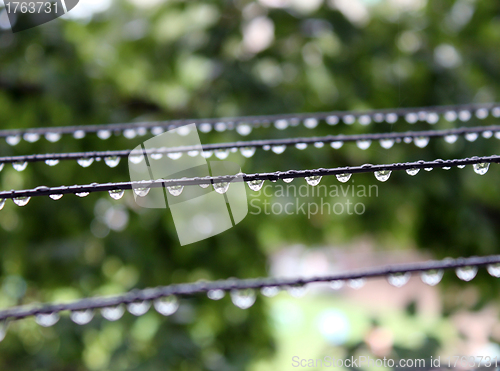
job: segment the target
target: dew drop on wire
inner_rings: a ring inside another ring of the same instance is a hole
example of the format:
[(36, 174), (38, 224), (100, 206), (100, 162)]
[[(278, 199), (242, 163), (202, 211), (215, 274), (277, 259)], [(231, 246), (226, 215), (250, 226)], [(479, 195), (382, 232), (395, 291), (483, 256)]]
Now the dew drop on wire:
[(387, 280), (389, 284), (393, 286), (398, 288), (402, 287), (408, 283), (411, 277), (411, 273), (407, 272), (403, 273), (400, 273), (390, 274), (387, 276)]
[(491, 112), (493, 117), (498, 118), (500, 118), (500, 107), (496, 107), (494, 108), (493, 108)]
[(322, 178), (322, 176), (311, 176), (309, 177), (305, 177), (306, 183), (312, 186), (317, 186), (320, 182)]
[(14, 146), (18, 144), (20, 142), (21, 138), (21, 136), (19, 135), (16, 135), (12, 136), (7, 136), (6, 139), (7, 144), (11, 145), (9, 146)]
[(333, 125), (337, 125), (339, 122), (339, 118), (336, 116), (328, 116), (325, 121), (326, 121), (327, 124), (333, 126)]
[(204, 189), (208, 188), (210, 185), (210, 183), (200, 183), (199, 186)]
[(385, 117), (383, 113), (375, 113), (373, 117), (373, 121), (375, 121), (377, 123), (381, 123), (385, 121)]
[(295, 147), (300, 150), (304, 150), (309, 146), (305, 143), (298, 143), (294, 145), (296, 146)]
[(359, 123), (364, 126), (369, 125), (371, 122), (372, 121), (370, 116), (368, 115), (363, 115), (358, 118)]
[(348, 286), (354, 289), (360, 289), (365, 285), (366, 281), (364, 278), (358, 278), (356, 279), (352, 279), (348, 280)]
[(318, 148), (323, 148), (324, 146), (324, 142), (315, 142), (314, 145), (314, 147), (320, 149)]
[(52, 167), (57, 165), (58, 163), (59, 165), (59, 160), (57, 159), (48, 159), (45, 161), (46, 165), (47, 165)]
[(420, 170), (421, 169), (415, 168), (410, 168), (412, 169), (407, 169), (406, 171), (408, 175), (414, 176), (418, 174)]
[(113, 156), (109, 157), (105, 157), (104, 160), (105, 164), (109, 167), (111, 168), (115, 168), (120, 162), (120, 157), (116, 156)]
[(36, 315), (35, 316), (35, 320), (37, 324), (43, 327), (50, 327), (54, 325), (58, 322), (60, 318), (59, 313), (54, 312), (56, 313), (44, 314), (40, 313)]
[(212, 129), (212, 125), (209, 123), (200, 123), (198, 127), (199, 131), (201, 131), (203, 133), (209, 133)]
[(429, 141), (429, 137), (416, 137), (414, 140), (415, 145), (420, 148), (424, 148), (428, 145)]
[(109, 193), (110, 197), (115, 200), (117, 200), (121, 199), (124, 195), (125, 191), (121, 189), (117, 189), (113, 190), (110, 190)]
[(26, 206), (29, 202), (31, 198), (32, 197), (17, 197), (13, 199), (13, 201), (16, 205), (21, 207)]
[(270, 298), (274, 297), (279, 294), (279, 292), (282, 290), (277, 286), (271, 286), (269, 287), (265, 287), (261, 288), (261, 293), (262, 295)]
[(282, 154), (286, 149), (286, 145), (279, 145), (277, 146), (272, 146), (271, 150), (276, 154)]
[(283, 180), (282, 178), (283, 182), (287, 183), (291, 183), (294, 179), (295, 178), (283, 178)]
[(478, 268), (474, 266), (467, 266), (465, 267), (460, 267), (456, 269), (456, 274), (458, 278), (464, 281), (470, 281), (476, 276)]
[(426, 121), (430, 124), (436, 124), (439, 120), (439, 116), (438, 114), (434, 112), (429, 112), (426, 118)]
[(477, 174), (482, 175), (486, 174), (489, 169), (490, 164), (488, 163), (477, 163), (479, 164), (474, 164), (473, 167), (474, 170)]
[(135, 302), (130, 303), (127, 305), (127, 309), (132, 315), (137, 316), (141, 316), (148, 312), (151, 306), (151, 302), (147, 300), (143, 300), (145, 301)]
[(168, 157), (173, 160), (177, 160), (181, 158), (183, 154), (181, 153), (183, 152), (169, 152), (171, 153), (167, 153), (167, 157)]
[(168, 192), (173, 196), (176, 197), (180, 196), (182, 194), (184, 187), (185, 186), (179, 185), (173, 185), (175, 186), (171, 186), (167, 187)]
[(425, 171), (429, 172), (433, 170), (433, 167), (427, 167), (429, 168), (424, 168)]
[(137, 135), (137, 131), (134, 129), (125, 129), (123, 132), (123, 136), (128, 139), (132, 139), (136, 137)]
[(408, 144), (412, 143), (413, 139), (412, 137), (404, 137), (403, 140), (404, 143)]
[(49, 132), (45, 134), (45, 137), (47, 141), (54, 143), (60, 140), (61, 138), (61, 133)]
[(97, 130), (97, 135), (101, 140), (105, 140), (111, 137), (111, 131), (107, 130), (99, 130), (98, 132)]
[(118, 305), (116, 306), (112, 306), (101, 308), (101, 314), (106, 320), (111, 321), (116, 321), (120, 319), (123, 315), (125, 311), (124, 305)]
[(14, 169), (20, 172), (26, 169), (26, 168), (28, 164), (27, 162), (13, 162), (12, 165)]
[(374, 174), (377, 180), (384, 182), (388, 180), (391, 174), (391, 171), (387, 170), (382, 170), (380, 171), (376, 171)]
[(345, 183), (349, 181), (352, 175), (352, 173), (344, 173), (342, 174), (337, 174), (336, 176), (337, 180), (343, 183)]
[(214, 129), (218, 132), (222, 132), (226, 131), (227, 127), (227, 124), (224, 122), (219, 122), (214, 125)]
[(0, 342), (2, 342), (5, 338), (7, 333), (9, 322), (8, 324), (8, 320), (3, 320), (1, 321), (0, 322)]
[(343, 145), (344, 144), (343, 141), (335, 141), (330, 143), (331, 147), (335, 149), (340, 149)]
[(313, 129), (317, 127), (318, 125), (318, 120), (314, 118), (308, 118), (304, 120), (304, 126), (309, 129)]
[(150, 191), (150, 187), (134, 187), (134, 189), (133, 190), (136, 195), (136, 196), (143, 197), (147, 196)]
[(398, 115), (395, 113), (388, 113), (385, 118), (386, 122), (390, 124), (392, 124), (398, 121)]
[(428, 285), (433, 286), (437, 285), (442, 279), (444, 272), (443, 270), (427, 270), (429, 271), (424, 271), (420, 273), (421, 278), (422, 282)]
[(292, 297), (296, 298), (300, 298), (306, 295), (306, 294), (308, 290), (308, 286), (303, 284), (298, 284), (294, 285), (291, 285), (287, 287), (287, 291)]
[(162, 134), (164, 132), (164, 128), (162, 127), (155, 127), (151, 128), (151, 134), (156, 136)]
[(405, 115), (405, 119), (408, 123), (412, 124), (415, 124), (418, 120), (418, 115), (415, 113), (409, 113)]
[(494, 263), (496, 264), (491, 264), (487, 266), (487, 270), (490, 275), (494, 277), (500, 277), (500, 263)]
[(215, 150), (214, 154), (216, 155), (214, 156), (221, 160), (225, 160), (229, 155), (229, 149), (217, 149), (219, 150)]
[(465, 165), (457, 165), (457, 168), (462, 169), (463, 169), (467, 166)]
[(151, 153), (150, 155), (151, 159), (155, 160), (159, 160), (163, 158), (163, 153)]
[(61, 199), (63, 196), (63, 194), (52, 194), (48, 196), (51, 198), (51, 199), (56, 201)]
[(79, 193), (75, 193), (75, 195), (81, 198), (87, 197), (90, 193), (88, 192), (77, 192)]
[(87, 324), (93, 319), (94, 315), (94, 310), (92, 309), (88, 309), (86, 310), (76, 310), (71, 312), (70, 315), (70, 319), (75, 323), (79, 325), (85, 325)]
[(252, 157), (255, 153), (256, 151), (256, 147), (242, 147), (240, 150), (241, 154), (245, 157), (248, 158)]
[(83, 139), (86, 135), (85, 131), (83, 130), (78, 130), (73, 133), (73, 137), (76, 139)]
[(33, 143), (39, 140), (40, 136), (39, 134), (35, 133), (26, 133), (23, 135), (23, 139), (28, 142), (31, 143)]
[(214, 183), (213, 186), (214, 190), (218, 193), (221, 194), (225, 194), (228, 190), (230, 183), (228, 182), (222, 182), (218, 183)]
[(178, 309), (180, 305), (178, 298), (174, 295), (170, 295), (170, 296), (159, 298), (154, 301), (154, 307), (157, 312), (164, 316), (169, 316), (175, 313)]
[(214, 290), (209, 290), (207, 293), (207, 297), (212, 300), (220, 300), (225, 297), (225, 291), (220, 289), (216, 289)]
[(452, 144), (456, 142), (458, 138), (458, 136), (456, 135), (446, 135), (444, 138), (444, 139), (447, 143)]
[(470, 120), (472, 116), (470, 111), (464, 110), (463, 110), (458, 113), (458, 119), (463, 122), (466, 122)]
[(456, 112), (454, 111), (447, 111), (444, 115), (445, 120), (447, 120), (449, 122), (453, 122), (457, 120), (458, 116)]
[(352, 125), (356, 120), (355, 116), (353, 115), (346, 115), (342, 117), (343, 122), (348, 125)]
[(451, 170), (451, 167), (446, 166), (441, 168), (444, 170)]
[(275, 129), (282, 130), (286, 129), (289, 125), (288, 121), (284, 119), (282, 119), (274, 122)]
[(478, 139), (478, 134), (476, 133), (466, 133), (465, 135), (465, 139), (470, 142), (473, 142)]
[(209, 150), (207, 151), (202, 151), (202, 157), (207, 159), (211, 157), (213, 155), (213, 151)]
[(249, 187), (252, 191), (259, 191), (262, 189), (264, 182), (264, 180), (251, 180), (253, 181), (248, 181), (247, 183)]
[(193, 157), (197, 157), (200, 153), (200, 152), (196, 150), (191, 150), (193, 151), (189, 151), (187, 152), (188, 156)]
[(344, 286), (345, 282), (342, 280), (333, 280), (329, 282), (330, 287), (334, 290), (339, 290)]
[(371, 144), (371, 140), (358, 140), (357, 142), (356, 140), (357, 147), (362, 150), (365, 150), (369, 148)]
[(247, 309), (251, 307), (255, 302), (256, 298), (255, 291), (252, 289), (233, 289), (235, 290), (231, 290), (230, 294), (233, 304), (241, 309)]
[(492, 137), (493, 136), (493, 132), (491, 131), (485, 131), (482, 133), (482, 137), (486, 139), (488, 139)]
[(128, 157), (130, 162), (133, 164), (138, 164), (142, 162), (144, 158), (145, 157), (141, 154), (139, 155), (131, 155)]
[(381, 147), (385, 149), (389, 149), (392, 148), (395, 142), (394, 139), (380, 139), (379, 144), (380, 142)]
[(475, 113), (476, 117), (479, 119), (486, 119), (488, 117), (489, 113), (488, 109), (484, 108), (479, 108)]
[(79, 158), (77, 161), (77, 163), (81, 166), (85, 168), (89, 167), (94, 161), (94, 158)]
[(236, 127), (236, 132), (240, 135), (244, 136), (248, 136), (252, 131), (252, 127), (248, 124), (244, 123), (240, 124), (239, 123)]

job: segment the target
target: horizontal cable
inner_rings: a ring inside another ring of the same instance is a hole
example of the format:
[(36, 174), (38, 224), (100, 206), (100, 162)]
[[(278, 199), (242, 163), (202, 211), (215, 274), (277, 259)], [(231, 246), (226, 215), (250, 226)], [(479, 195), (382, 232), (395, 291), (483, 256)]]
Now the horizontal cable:
[[(392, 276), (400, 274), (406, 274), (464, 268), (488, 266), (488, 272), (495, 277), (500, 276), (500, 255), (464, 258), (395, 265), (336, 274), (319, 277), (303, 278), (279, 278), (247, 279), (243, 280), (232, 279), (210, 282), (200, 282), (189, 284), (183, 284), (132, 291), (126, 294), (110, 297), (97, 297), (78, 300), (70, 303), (50, 305), (33, 305), (29, 307), (18, 307), (0, 311), (0, 321), (11, 320), (17, 320), (32, 316), (43, 315), (48, 315), (65, 311), (84, 311), (118, 306), (124, 304), (149, 301), (172, 296), (190, 296), (201, 293), (235, 291), (251, 289), (276, 288), (285, 288), (300, 286), (313, 283), (334, 282)], [(457, 272), (458, 277), (468, 282), (475, 277), (477, 269), (470, 272)], [(406, 282), (392, 283), (399, 288), (405, 284)], [(442, 274), (438, 280), (427, 284), (434, 285), (441, 280)]]
[(43, 135), (51, 142), (58, 141), (62, 134), (71, 134), (76, 138), (81, 139), (88, 133), (96, 133), (102, 139), (106, 139), (115, 134), (121, 134), (130, 139), (142, 135), (147, 135), (149, 130), (153, 135), (157, 135), (166, 130), (171, 130), (189, 124), (196, 124), (201, 132), (208, 132), (212, 130), (221, 131), (236, 129), (240, 135), (248, 135), (254, 127), (267, 126), (273, 123), (279, 129), (284, 129), (290, 126), (297, 126), (302, 122), (308, 128), (315, 128), (320, 120), (333, 126), (342, 121), (347, 124), (352, 124), (356, 121), (363, 125), (367, 125), (373, 122), (383, 122), (394, 123), (403, 118), (410, 123), (424, 121), (432, 124), (438, 122), (442, 113), (447, 121), (459, 120), (463, 122), (470, 120), (474, 114), (481, 120), (491, 115), (500, 118), (500, 103), (489, 103), (487, 104), (466, 104), (442, 106), (403, 108), (386, 109), (359, 111), (341, 111), (314, 113), (267, 115), (257, 116), (248, 116), (228, 118), (171, 120), (167, 121), (142, 122), (96, 125), (91, 125), (0, 130), (0, 137), (5, 137), (9, 145), (16, 145), (22, 138), (29, 142), (35, 142)]
[[(306, 137), (245, 141), (202, 145), (203, 151), (224, 151), (236, 149), (243, 149), (242, 153), (248, 157), (246, 150), (255, 148), (274, 149), (278, 147), (298, 146), (312, 144), (331, 144), (335, 148), (339, 148), (346, 142), (357, 142), (361, 148), (363, 142), (379, 140), (384, 148), (389, 148), (396, 142), (409, 142), (415, 139), (415, 144), (420, 147), (426, 147), (429, 138), (445, 137), (448, 142), (456, 141), (457, 136), (465, 135), (469, 141), (477, 140), (478, 134), (482, 134), (486, 139), (494, 135), (500, 139), (500, 126), (487, 126), (483, 127), (466, 127), (444, 130), (431, 130), (351, 135), (341, 135), (317, 137)], [(0, 164), (9, 163), (42, 162), (52, 163), (63, 160), (96, 159), (109, 159), (114, 165), (117, 158), (124, 158), (130, 155), (157, 154), (184, 153), (193, 151), (197, 152), (201, 148), (198, 146), (183, 146), (179, 147), (161, 148), (142, 150), (92, 151), (84, 152), (39, 154), (31, 155), (9, 156), (0, 157)], [(206, 153), (205, 157), (210, 157), (212, 153)]]
[(309, 170), (300, 170), (278, 171), (270, 173), (239, 174), (235, 175), (216, 176), (175, 179), (168, 179), (148, 180), (137, 182), (128, 182), (81, 185), (52, 187), (41, 186), (33, 189), (22, 190), (0, 191), (0, 200), (28, 198), (36, 196), (51, 196), (69, 194), (76, 194), (82, 197), (94, 192), (116, 191), (121, 190), (156, 188), (179, 186), (202, 185), (213, 184), (214, 188), (219, 184), (242, 181), (248, 182), (269, 180), (274, 181), (285, 179), (287, 181), (297, 178), (309, 178), (335, 175), (339, 180), (346, 175), (360, 173), (374, 173), (378, 180), (385, 181), (389, 178), (391, 172), (405, 170), (413, 176), (417, 173), (410, 173), (415, 170), (440, 168), (463, 167), (467, 165), (482, 165), (474, 170), (480, 174), (487, 173), (489, 163), (500, 163), (500, 155), (447, 160), (422, 161), (376, 165), (368, 164), (350, 167), (324, 168)]

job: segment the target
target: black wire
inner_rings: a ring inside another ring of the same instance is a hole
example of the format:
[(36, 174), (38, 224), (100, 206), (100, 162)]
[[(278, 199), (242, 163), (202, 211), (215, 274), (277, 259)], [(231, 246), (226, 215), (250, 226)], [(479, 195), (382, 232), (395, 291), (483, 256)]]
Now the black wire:
[[(441, 130), (411, 131), (399, 133), (395, 132), (370, 134), (325, 136), (321, 137), (306, 137), (279, 139), (263, 140), (243, 141), (203, 145), (201, 149), (199, 146), (188, 146), (165, 148), (161, 148), (136, 151), (138, 156), (144, 153), (153, 154), (183, 153), (191, 151), (208, 151), (229, 149), (236, 148), (249, 148), (251, 147), (260, 148), (268, 146), (292, 146), (298, 144), (305, 144), (341, 142), (351, 142), (371, 140), (379, 140), (390, 139), (400, 143), (405, 138), (418, 138), (422, 137), (427, 138), (445, 137), (451, 135), (464, 135), (472, 133), (480, 133), (489, 132), (493, 133), (500, 132), (500, 126), (488, 126), (484, 127), (464, 127), (455, 129)], [(116, 151), (96, 151), (65, 153), (44, 154), (11, 156), (0, 157), (0, 163), (31, 162), (41, 162), (51, 160), (76, 160), (84, 158), (99, 158), (116, 157), (123, 158), (135, 153), (134, 150), (118, 150)]]
[(476, 157), (462, 159), (423, 161), (400, 163), (377, 165), (368, 164), (352, 167), (340, 167), (327, 169), (323, 168), (312, 170), (299, 170), (279, 171), (271, 173), (263, 173), (228, 175), (213, 177), (203, 177), (176, 179), (168, 179), (150, 180), (138, 182), (130, 182), (112, 183), (66, 186), (52, 187), (41, 186), (34, 189), (4, 191), (0, 192), (0, 199), (12, 199), (16, 198), (65, 194), (89, 193), (116, 190), (127, 190), (137, 188), (156, 188), (176, 186), (184, 186), (206, 184), (213, 184), (243, 181), (248, 182), (256, 180), (265, 180), (276, 181), (281, 179), (300, 178), (304, 178), (316, 176), (326, 176), (346, 174), (367, 173), (374, 173), (382, 171), (398, 171), (412, 169), (455, 167), (465, 165), (470, 165), (484, 163), (500, 163), (500, 156), (494, 155), (483, 157)]
[(464, 267), (480, 267), (500, 263), (500, 254), (491, 256), (464, 258), (395, 265), (337, 274), (320, 277), (302, 278), (271, 278), (249, 279), (245, 280), (233, 279), (211, 282), (200, 282), (188, 284), (183, 284), (132, 291), (126, 294), (112, 297), (101, 297), (81, 299), (68, 304), (44, 305), (32, 306), (28, 308), (24, 307), (18, 307), (0, 311), (0, 321), (21, 319), (39, 314), (50, 314), (65, 311), (81, 311), (109, 307), (141, 301), (147, 301), (174, 295), (183, 296), (190, 296), (200, 293), (205, 293), (212, 290), (221, 290), (226, 291), (250, 289), (260, 289), (266, 287), (285, 287), (332, 281), (382, 277), (394, 274), (423, 272), (435, 270), (446, 270)]
[(22, 135), (29, 133), (42, 135), (49, 134), (74, 134), (77, 132), (86, 133), (97, 132), (103, 130), (119, 133), (128, 129), (138, 129), (140, 128), (149, 129), (157, 127), (170, 130), (182, 126), (192, 124), (200, 125), (203, 124), (209, 124), (213, 126), (219, 123), (225, 123), (228, 129), (233, 129), (239, 124), (248, 124), (254, 126), (265, 125), (280, 120), (286, 120), (299, 122), (306, 119), (311, 118), (319, 120), (325, 120), (330, 117), (335, 117), (341, 119), (347, 116), (352, 116), (356, 118), (363, 116), (368, 116), (375, 121), (379, 115), (384, 120), (385, 115), (391, 114), (395, 114), (400, 117), (410, 113), (417, 113), (421, 112), (430, 113), (444, 113), (450, 111), (456, 112), (465, 111), (475, 111), (481, 109), (491, 109), (500, 107), (500, 103), (489, 103), (487, 104), (465, 104), (442, 106), (385, 109), (361, 111), (339, 111), (315, 113), (287, 114), (236, 117), (230, 118), (196, 119), (190, 119), (148, 122), (121, 123), (115, 124), (71, 126), (44, 128), (14, 129), (0, 130), (0, 137), (4, 137)]

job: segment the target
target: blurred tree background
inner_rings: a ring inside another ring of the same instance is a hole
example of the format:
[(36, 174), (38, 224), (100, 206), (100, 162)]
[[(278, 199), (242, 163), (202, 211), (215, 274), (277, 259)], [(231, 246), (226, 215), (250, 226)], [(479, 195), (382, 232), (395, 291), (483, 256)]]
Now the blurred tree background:
[[(67, 17), (13, 35), (2, 4), (0, 8), (0, 115), (1, 129), (96, 124), (169, 119), (423, 106), (496, 101), (500, 90), (500, 2), (480, 0), (228, 0), (214, 1), (130, 0), (82, 0)], [(356, 215), (251, 215), (231, 230), (208, 240), (180, 247), (169, 211), (139, 209), (129, 191), (121, 201), (114, 201), (106, 194), (93, 194), (83, 199), (69, 195), (56, 202), (38, 197), (21, 209), (9, 201), (0, 214), (0, 307), (120, 293), (127, 290), (204, 279), (245, 278), (269, 275), (269, 256), (289, 245), (344, 247), (366, 237), (381, 251), (421, 249), (435, 258), (496, 254), (500, 235), (500, 173), (495, 165), (484, 177), (476, 176), (471, 168), (422, 172), (413, 178), (402, 172), (393, 174), (387, 183), (378, 183), (370, 173), (352, 177), (356, 184), (379, 184), (379, 196), (365, 199), (366, 214)], [(235, 307), (228, 298), (214, 302), (202, 296), (183, 300), (180, 310), (167, 320), (151, 310), (139, 319), (127, 314), (119, 322), (107, 322), (98, 315), (88, 326), (76, 326), (65, 316), (52, 328), (41, 328), (31, 319), (11, 323), (7, 337), (0, 345), (0, 368), (7, 370), (261, 370), (257, 364), (273, 358), (279, 341), (271, 324), (269, 304), (261, 298), (246, 312)], [(244, 172), (253, 172), (453, 158), (495, 154), (496, 138), (469, 143), (461, 138), (453, 145), (436, 138), (424, 149), (401, 143), (386, 151), (375, 143), (365, 152), (348, 143), (339, 150), (329, 148), (288, 149), (283, 156), (260, 150), (250, 159), (231, 153), (229, 160), (240, 163)], [(128, 180), (126, 162), (111, 170), (100, 161), (87, 168), (65, 161), (54, 167), (32, 163), (21, 173), (6, 165), (0, 176), (2, 190)], [(151, 134), (130, 139), (117, 135), (103, 141), (92, 134), (79, 140), (68, 136), (53, 144), (45, 141), (0, 146), (0, 155), (135, 148)], [(273, 128), (255, 128), (248, 139), (429, 129), (429, 123), (409, 124), (401, 120), (394, 124), (318, 126), (314, 131), (298, 125), (281, 132)], [(482, 271), (470, 286), (483, 293), (472, 302), (445, 299), (445, 317), (463, 306), (479, 311), (496, 298), (490, 295), (500, 286)], [(234, 131), (202, 133), (202, 143), (242, 140)], [(448, 296), (460, 296), (465, 285), (454, 278), (444, 277)], [(399, 354), (433, 354), (438, 346), (414, 347)], [(467, 125), (495, 124), (494, 117), (479, 122), (474, 116)], [(436, 129), (461, 125), (440, 120)], [(324, 179), (321, 184), (338, 184), (335, 179)], [(290, 359), (278, 367), (289, 370)]]

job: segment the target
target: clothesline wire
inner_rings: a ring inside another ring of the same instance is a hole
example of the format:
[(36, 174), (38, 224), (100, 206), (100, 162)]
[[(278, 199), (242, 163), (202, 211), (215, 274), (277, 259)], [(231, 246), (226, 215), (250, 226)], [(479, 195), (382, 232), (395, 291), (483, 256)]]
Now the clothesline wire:
[(64, 134), (87, 133), (98, 132), (102, 130), (120, 132), (129, 129), (136, 129), (141, 128), (148, 129), (157, 128), (172, 129), (193, 123), (198, 125), (207, 124), (212, 126), (221, 123), (228, 124), (228, 128), (230, 129), (239, 124), (248, 124), (254, 126), (278, 121), (279, 120), (304, 120), (310, 118), (320, 120), (325, 120), (331, 117), (342, 119), (348, 116), (356, 118), (363, 116), (368, 116), (375, 119), (377, 115), (385, 115), (394, 114), (400, 117), (410, 113), (417, 113), (421, 112), (430, 113), (445, 113), (450, 111), (454, 112), (467, 111), (476, 111), (482, 109), (499, 109), (500, 103), (488, 103), (486, 104), (464, 104), (440, 106), (402, 108), (368, 110), (362, 111), (340, 111), (313, 113), (287, 114), (233, 117), (229, 118), (195, 119), (124, 123), (93, 125), (53, 127), (0, 130), (0, 137), (5, 137), (21, 135), (28, 133), (41, 135), (52, 134)]
[(259, 289), (266, 287), (287, 287), (314, 283), (383, 277), (390, 275), (454, 269), (462, 267), (481, 267), (500, 263), (500, 254), (491, 256), (451, 259), (406, 264), (394, 265), (317, 277), (303, 278), (270, 278), (248, 279), (231, 279), (219, 281), (182, 284), (132, 291), (123, 295), (108, 297), (99, 297), (83, 299), (64, 304), (45, 305), (36, 305), (28, 307), (18, 307), (0, 311), (0, 321), (7, 320), (17, 320), (40, 314), (49, 314), (67, 311), (80, 311), (96, 309), (132, 303), (133, 302), (153, 300), (174, 295), (179, 296), (191, 296), (195, 294), (208, 292), (214, 290), (230, 291), (234, 290)]
[(117, 190), (127, 190), (141, 188), (156, 188), (167, 187), (226, 183), (243, 181), (247, 182), (265, 180), (276, 181), (281, 179), (302, 178), (348, 174), (365, 173), (374, 173), (386, 171), (397, 171), (414, 169), (443, 168), (480, 164), (500, 163), (500, 155), (492, 155), (494, 156), (474, 157), (462, 159), (423, 161), (376, 165), (368, 164), (350, 167), (324, 168), (309, 170), (298, 170), (280, 171), (269, 173), (242, 174), (178, 179), (168, 179), (148, 180), (137, 182), (103, 183), (103, 184), (96, 183), (85, 185), (51, 187), (41, 186), (33, 189), (4, 191), (0, 191), (0, 199), (10, 199), (39, 196), (101, 192)]
[(143, 155), (143, 153), (152, 154), (187, 153), (185, 152), (204, 150), (202, 151), (226, 150), (234, 148), (257, 148), (279, 146), (291, 146), (299, 144), (329, 143), (340, 142), (350, 142), (380, 140), (388, 140), (401, 141), (407, 138), (432, 138), (484, 133), (500, 133), (500, 126), (494, 125), (495, 126), (473, 127), (465, 127), (453, 129), (382, 133), (349, 135), (332, 135), (320, 137), (300, 137), (294, 138), (241, 141), (224, 143), (210, 144), (203, 145), (201, 149), (199, 146), (186, 146), (166, 148), (159, 148), (143, 150), (90, 151), (84, 152), (54, 153), (11, 156), (6, 156), (0, 157), (0, 163), (33, 162), (40, 162), (52, 160), (76, 160), (84, 158), (106, 158), (117, 157), (122, 158), (127, 157), (131, 154)]

